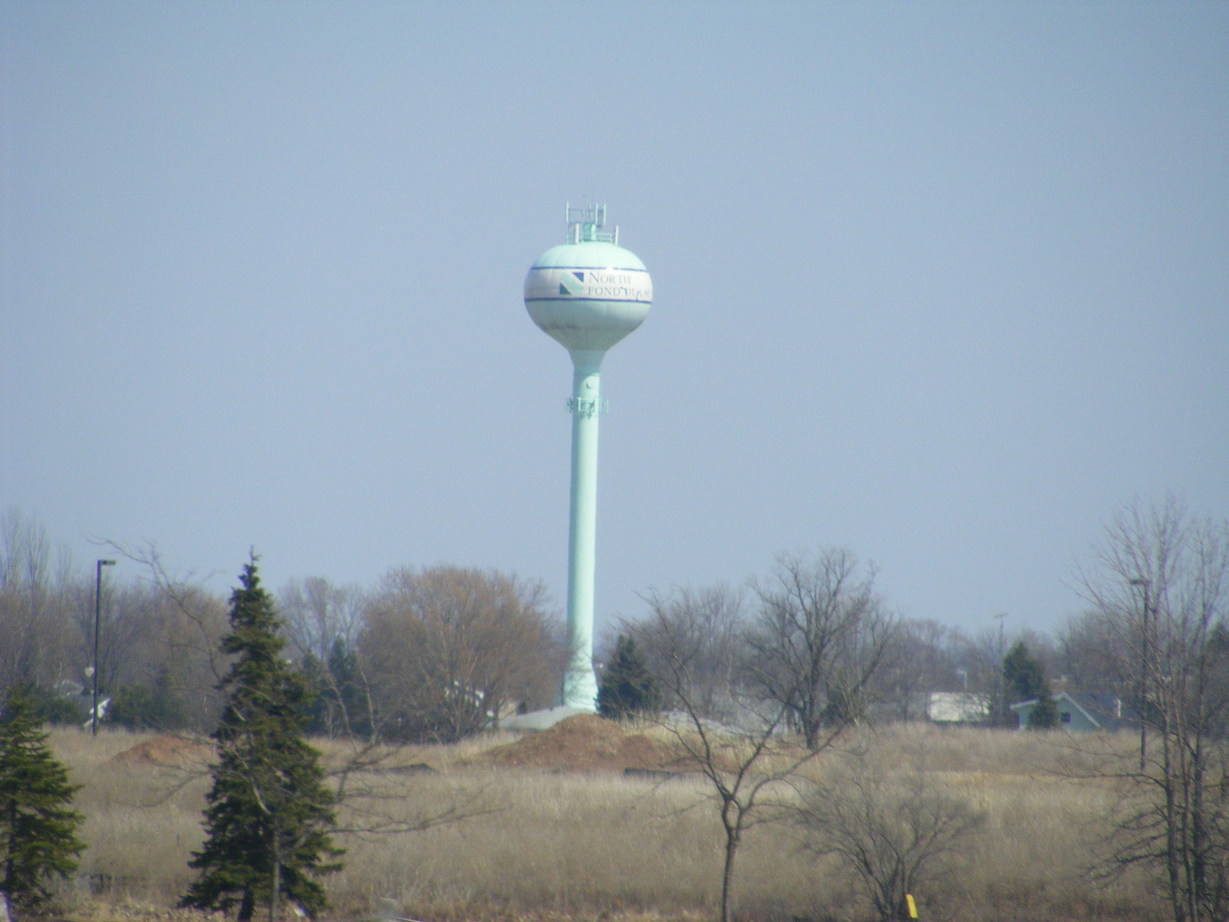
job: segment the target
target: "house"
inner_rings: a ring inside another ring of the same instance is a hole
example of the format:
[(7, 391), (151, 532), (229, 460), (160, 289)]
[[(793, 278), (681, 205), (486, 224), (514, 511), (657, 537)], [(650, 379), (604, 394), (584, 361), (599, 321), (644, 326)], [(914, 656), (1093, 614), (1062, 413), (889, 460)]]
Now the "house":
[[(1059, 714), (1059, 728), (1075, 732), (1114, 731), (1138, 726), (1137, 714), (1117, 696), (1109, 693), (1074, 693), (1062, 691), (1052, 696)], [(1024, 729), (1028, 727), (1032, 712), (1038, 703), (1038, 698), (1010, 705), (1010, 709), (1017, 715), (1019, 729)]]
[(986, 723), (990, 717), (990, 696), (967, 692), (934, 692), (929, 694), (926, 704), (926, 718), (933, 723), (947, 726)]

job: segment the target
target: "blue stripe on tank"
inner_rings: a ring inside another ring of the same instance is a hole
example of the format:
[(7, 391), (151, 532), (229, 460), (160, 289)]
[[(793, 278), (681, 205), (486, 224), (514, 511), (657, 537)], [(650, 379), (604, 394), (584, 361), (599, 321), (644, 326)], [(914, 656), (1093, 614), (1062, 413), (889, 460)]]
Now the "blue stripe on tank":
[(525, 303), (533, 303), (547, 301), (563, 301), (575, 303), (589, 301), (603, 301), (632, 304), (653, 304), (651, 300), (600, 297), (586, 297), (583, 295), (563, 297), (541, 297), (525, 298)]
[(585, 265), (571, 265), (567, 266), (532, 266), (529, 271), (533, 272), (554, 271), (591, 270), (618, 272), (638, 272), (647, 274), (648, 270), (630, 267), (622, 267), (602, 265), (595, 265), (591, 266)]

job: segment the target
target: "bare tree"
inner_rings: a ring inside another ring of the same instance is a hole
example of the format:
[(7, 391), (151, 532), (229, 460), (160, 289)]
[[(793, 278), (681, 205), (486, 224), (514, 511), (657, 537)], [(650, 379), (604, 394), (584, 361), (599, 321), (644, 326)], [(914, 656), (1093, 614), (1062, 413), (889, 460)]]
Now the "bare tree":
[(300, 658), (310, 654), (322, 660), (326, 659), (336, 640), (341, 639), (347, 646), (354, 647), (362, 627), (366, 596), (358, 586), (334, 586), (321, 576), (289, 581), (278, 594), (279, 609), (284, 620), (288, 642)]
[(1101, 610), (1094, 609), (1069, 619), (1059, 636), (1056, 657), (1059, 671), (1065, 676), (1074, 690), (1114, 694), (1123, 700), (1132, 700), (1137, 689), (1139, 673), (1138, 665), (1132, 665), (1132, 658), (1118, 625)]
[(220, 640), (227, 630), (226, 601), (208, 591), (192, 574), (176, 575), (168, 571), (155, 544), (133, 546), (109, 541), (108, 546), (116, 553), (137, 566), (140, 575), (138, 585), (120, 589), (103, 642), (116, 683), (135, 685), (152, 694), (159, 705), (159, 728), (205, 732), (214, 726), (223, 701), (217, 687), (227, 666), (218, 653)]
[(908, 619), (902, 620), (890, 640), (881, 665), (876, 672), (871, 687), (872, 698), (889, 705), (889, 712), (902, 722), (925, 717), (928, 694), (937, 691), (967, 690), (968, 674), (967, 668), (955, 653), (958, 632), (935, 621)]
[[(156, 667), (162, 660), (153, 650), (154, 642), (162, 632), (162, 595), (156, 588), (147, 583), (111, 579), (102, 582), (98, 611), (100, 625), (97, 669), (100, 687), (109, 694), (122, 685), (151, 678), (151, 667)], [(77, 642), (85, 662), (91, 662), (95, 613), (94, 586), (81, 582), (72, 594), (72, 614), (77, 633)]]
[(675, 709), (661, 719), (678, 744), (681, 767), (693, 767), (707, 780), (724, 834), (724, 858), (721, 877), (721, 921), (728, 922), (733, 918), (736, 862), (745, 833), (756, 826), (786, 819), (788, 795), (801, 769), (835, 740), (846, 724), (838, 723), (818, 732), (811, 744), (803, 747), (783, 733), (793, 698), (788, 693), (773, 700), (739, 679), (747, 675), (749, 659), (757, 655), (744, 636), (731, 639), (728, 651), (733, 663), (728, 684), (719, 696), (732, 722), (723, 725), (710, 718), (710, 648), (699, 627), (711, 614), (704, 603), (722, 594), (718, 591), (693, 593), (677, 589), (673, 596), (650, 596), (648, 618), (632, 627), (648, 661), (657, 665), (657, 676), (669, 706)]
[(1006, 635), (1003, 625), (1006, 614), (994, 615), (997, 624), (993, 627), (987, 627), (979, 631), (972, 637), (965, 637), (962, 649), (958, 655), (968, 672), (968, 688), (987, 704), (990, 725), (1001, 727), (1013, 724), (1015, 719), (1009, 708), (1009, 695), (1003, 675), (1003, 660), (1009, 648), (1010, 638)]
[(82, 587), (72, 582), (70, 564), (66, 554), (56, 555), (43, 527), (14, 508), (9, 508), (0, 519), (0, 689), (24, 682), (47, 689), (60, 679), (82, 679), (81, 645), (72, 628), (74, 596)]
[(905, 898), (927, 882), (941, 880), (953, 858), (958, 857), (966, 837), (984, 822), (984, 814), (927, 772), (922, 752), (887, 752), (867, 741), (840, 753), (841, 759), (827, 763), (822, 778), (811, 783), (797, 815), (806, 848), (820, 855), (834, 855), (854, 874), (882, 921), (908, 918)]
[(752, 649), (748, 677), (764, 699), (782, 705), (792, 726), (801, 732), (808, 748), (816, 748), (825, 737), (825, 728), (851, 723), (864, 715), (869, 682), (882, 663), (897, 623), (874, 590), (874, 567), (862, 573), (856, 556), (844, 549), (828, 549), (811, 560), (798, 555), (782, 555), (769, 579), (754, 584), (761, 606), (747, 641)]
[[(746, 630), (742, 594), (723, 584), (699, 589), (679, 588), (668, 594), (652, 592), (644, 599), (654, 615), (650, 618), (625, 626), (625, 631), (639, 644), (647, 669), (655, 675), (665, 675), (671, 670), (673, 658), (681, 656), (687, 661), (685, 698), (702, 718), (723, 721), (735, 720), (737, 698), (735, 694), (744, 646), (743, 636)], [(666, 709), (679, 706), (679, 701), (666, 700), (660, 703)]]
[(491, 571), (440, 566), (420, 571), (407, 568), (392, 571), (384, 579), (382, 590), (373, 597), (359, 642), (360, 652), (376, 693), (382, 732), (385, 738), (454, 741), (492, 725), (509, 705), (542, 706), (554, 698), (562, 663), (558, 624), (545, 613), (543, 586)]
[(1115, 770), (1126, 785), (1114, 829), (1112, 859), (1120, 866), (1142, 865), (1156, 871), (1167, 893), (1175, 922), (1222, 922), (1229, 914), (1229, 609), (1229, 522), (1193, 519), (1175, 498), (1149, 509), (1128, 506), (1114, 518), (1096, 552), (1095, 565), (1080, 572), (1081, 586), (1128, 660), (1118, 666), (1123, 674), (1134, 674), (1140, 725), (1139, 757)]

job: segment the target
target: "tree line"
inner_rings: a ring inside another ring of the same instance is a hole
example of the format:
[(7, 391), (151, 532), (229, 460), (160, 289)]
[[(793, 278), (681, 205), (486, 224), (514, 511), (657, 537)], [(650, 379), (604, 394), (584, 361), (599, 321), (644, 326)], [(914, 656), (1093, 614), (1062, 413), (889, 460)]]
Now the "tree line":
[[(276, 599), (286, 656), (302, 674), (310, 690), (308, 734), (376, 740), (452, 742), (484, 729), (512, 710), (550, 706), (556, 690), (565, 648), (561, 627), (540, 583), (493, 571), (442, 565), (425, 569), (401, 568), (390, 571), (373, 591), (334, 586), (319, 577), (288, 583)], [(230, 660), (218, 646), (227, 629), (227, 603), (194, 580), (169, 573), (154, 548), (110, 548), (130, 577), (108, 574), (96, 601), (94, 577), (82, 578), (52, 553), (50, 541), (36, 524), (11, 510), (0, 523), (0, 689), (26, 687), (40, 716), (53, 723), (82, 723), (88, 721), (94, 652), (94, 618), (98, 617), (97, 681), (107, 705), (104, 726), (210, 733), (224, 705), (219, 686)]]
[[(289, 582), (276, 593), (289, 655), (316, 690), (308, 732), (312, 734), (398, 740), (456, 740), (480, 731), (515, 709), (536, 709), (553, 703), (565, 657), (564, 629), (541, 583), (492, 570), (441, 566), (392, 569), (373, 589), (335, 585), (318, 576)], [(884, 721), (922, 719), (930, 691), (967, 692), (985, 704), (992, 725), (1015, 725), (1007, 705), (1018, 699), (1001, 672), (1009, 641), (994, 623), (974, 635), (953, 626), (895, 615), (874, 589), (875, 570), (846, 549), (829, 549), (813, 555), (782, 555), (767, 575), (747, 583), (651, 592), (645, 597), (645, 625), (665, 608), (691, 620), (707, 646), (694, 666), (705, 710), (719, 718), (734, 676), (733, 647), (747, 639), (758, 649), (759, 684), (766, 695), (780, 695), (782, 678), (799, 669), (815, 673), (794, 716), (796, 727), (813, 742), (821, 722), (856, 716)], [(102, 581), (97, 665), (93, 662), (95, 579), (72, 569), (36, 523), (11, 509), (0, 521), (0, 689), (21, 685), (31, 688), (43, 716), (57, 722), (83, 722), (88, 716), (89, 669), (95, 666), (109, 725), (208, 733), (222, 707), (216, 687), (226, 665), (217, 645), (226, 628), (226, 603), (197, 582), (168, 573), (154, 548), (107, 548), (122, 560)], [(1070, 621), (1055, 638), (1026, 629), (1010, 639), (1026, 643), (1044, 674), (1073, 689), (1137, 696), (1132, 640), (1096, 607)], [(619, 633), (630, 633), (634, 623), (615, 629), (600, 660), (613, 659)], [(798, 637), (824, 648), (804, 649), (791, 640)]]
[[(1039, 635), (1016, 638), (1008, 650), (1001, 628), (970, 638), (950, 628), (900, 618), (875, 591), (875, 570), (844, 548), (780, 556), (768, 574), (738, 589), (720, 586), (648, 594), (645, 617), (623, 625), (602, 682), (603, 707), (617, 717), (639, 712), (666, 717), (686, 755), (710, 782), (727, 840), (722, 915), (727, 918), (737, 848), (746, 829), (775, 815), (770, 793), (853, 724), (915, 717), (917, 692), (955, 686), (985, 698), (1002, 723), (1010, 697), (1050, 698), (1050, 677), (1068, 669), (1068, 683), (1118, 695), (1132, 713), (1140, 747), (1127, 764), (1104, 747), (1078, 769), (1123, 787), (1116, 814), (1107, 824), (1105, 868), (1150, 868), (1170, 900), (1175, 922), (1224, 919), (1229, 904), (1229, 523), (1196, 518), (1171, 498), (1154, 507), (1126, 506), (1111, 522), (1078, 579), (1089, 608), (1052, 641)], [(279, 676), (293, 694), (296, 730), (382, 741), (459, 739), (493, 725), (510, 709), (551, 704), (564, 663), (563, 639), (540, 586), (498, 572), (446, 567), (394, 570), (370, 594), (309, 579), (284, 588), (273, 620)], [(244, 652), (234, 641), (236, 594), (229, 609), (192, 585), (170, 579), (152, 552), (128, 556), (146, 568), (146, 582), (116, 590), (107, 607), (111, 645), (98, 661), (99, 675), (115, 699), (114, 718), (207, 725), (224, 753), (227, 715), (234, 715), (232, 678)], [(86, 660), (83, 591), (63, 570), (52, 570), (40, 531), (18, 516), (5, 519), (0, 591), (1, 683), (43, 690)], [(831, 831), (847, 820), (817, 797), (810, 810), (819, 829)], [(173, 699), (179, 688), (211, 689), (212, 701), (194, 712)], [(167, 694), (178, 711), (140, 712), (141, 695)], [(258, 808), (274, 815), (268, 790), (243, 782)], [(121, 638), (152, 654), (146, 662), (132, 663)], [(1033, 712), (1040, 726), (1054, 721), (1041, 707)], [(272, 784), (292, 769), (270, 768)], [(817, 847), (834, 848), (832, 840), (816, 834)]]

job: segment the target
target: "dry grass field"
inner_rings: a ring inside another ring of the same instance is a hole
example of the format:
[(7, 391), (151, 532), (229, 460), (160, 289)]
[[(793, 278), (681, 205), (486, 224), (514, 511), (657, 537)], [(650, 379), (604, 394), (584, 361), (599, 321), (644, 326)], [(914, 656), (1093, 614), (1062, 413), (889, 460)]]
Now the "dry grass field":
[[(665, 768), (670, 759), (668, 735), (659, 729), (627, 730), (596, 718), (580, 717), (524, 740), (498, 734), (451, 747), (425, 747), (388, 753), (379, 771), (350, 778), (339, 843), (347, 849), (344, 870), (328, 879), (332, 919), (533, 920), (599, 919), (652, 922), (711, 919), (716, 915), (723, 839), (705, 781), (696, 777), (660, 778), (625, 775), (624, 768)], [(1115, 792), (1103, 783), (1067, 780), (1059, 769), (1069, 754), (1069, 740), (1055, 735), (900, 726), (857, 741), (874, 765), (920, 763), (936, 785), (957, 794), (986, 815), (959, 858), (916, 893), (921, 919), (957, 922), (1143, 922), (1165, 917), (1147, 881), (1131, 877), (1102, 890), (1089, 882), (1087, 870)], [(201, 840), (200, 813), (207, 784), (208, 745), (193, 741), (111, 732), (94, 737), (73, 730), (56, 730), (51, 743), (81, 788), (76, 804), (87, 818), (81, 836), (88, 844), (78, 876), (61, 889), (62, 917), (77, 922), (206, 918), (172, 908), (192, 876), (185, 862)], [(851, 877), (831, 860), (806, 854), (790, 826), (768, 825), (750, 830), (740, 853), (736, 900), (740, 918), (770, 922), (856, 922), (873, 917)], [(340, 766), (349, 754), (337, 744), (322, 744), (328, 763)], [(836, 754), (823, 754), (807, 770), (822, 775)]]

